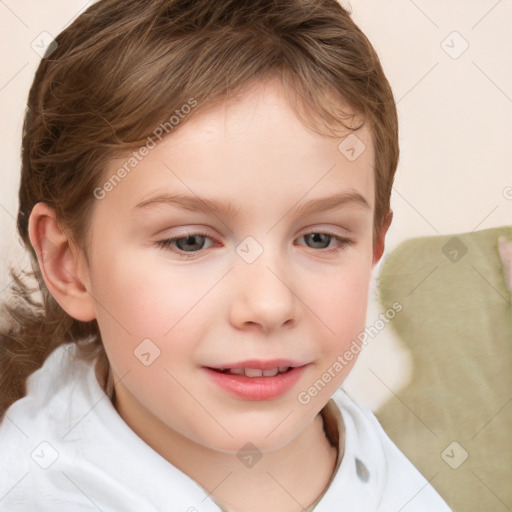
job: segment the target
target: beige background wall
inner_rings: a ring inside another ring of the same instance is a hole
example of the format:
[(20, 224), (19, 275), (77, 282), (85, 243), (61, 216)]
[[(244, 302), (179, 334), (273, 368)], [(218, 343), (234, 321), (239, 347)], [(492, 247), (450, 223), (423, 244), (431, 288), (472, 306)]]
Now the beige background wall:
[[(395, 217), (388, 235), (385, 256), (402, 241), (411, 237), (475, 231), (512, 223), (512, 30), (512, 0), (353, 0), (349, 3), (343, 0), (343, 5), (352, 7), (354, 19), (374, 44), (394, 91), (399, 110), (401, 154), (392, 200)], [(29, 261), (20, 248), (15, 231), (21, 128), (28, 90), (40, 58), (37, 52), (47, 36), (40, 36), (43, 31), (55, 36), (90, 3), (83, 0), (0, 0), (0, 142), (1, 146), (0, 229), (0, 301), (7, 282), (7, 264), (19, 265)], [(387, 327), (369, 343), (347, 383), (349, 390), (365, 404), (375, 408), (403, 386), (410, 377), (409, 357)], [(369, 326), (378, 318), (379, 310), (375, 300), (373, 282), (367, 320)], [(369, 368), (373, 369), (386, 383), (378, 381)]]

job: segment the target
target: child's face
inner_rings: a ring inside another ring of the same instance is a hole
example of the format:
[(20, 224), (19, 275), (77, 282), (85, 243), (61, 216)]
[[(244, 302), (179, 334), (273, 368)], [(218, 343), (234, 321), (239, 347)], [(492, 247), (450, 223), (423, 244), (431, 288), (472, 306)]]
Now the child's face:
[[(163, 437), (169, 432), (218, 450), (236, 451), (249, 441), (262, 450), (278, 448), (297, 436), (314, 418), (346, 376), (357, 358), (335, 365), (365, 327), (368, 291), (373, 265), (372, 228), (375, 189), (372, 165), (374, 158), (370, 134), (366, 127), (355, 133), (366, 149), (353, 161), (337, 148), (342, 138), (336, 140), (306, 130), (276, 88), (267, 84), (266, 88), (253, 88), (237, 101), (198, 114), (150, 152), (119, 184), (94, 204), (91, 228), (90, 265), (85, 282), (94, 302), (102, 337), (116, 379), (117, 408), (134, 430)], [(243, 366), (264, 366), (256, 361), (268, 362), (270, 366), (303, 366), (282, 377), (266, 377), (266, 388), (259, 377), (228, 376), (207, 368), (228, 368), (249, 360), (258, 360)], [(239, 213), (183, 208), (161, 202), (138, 204), (161, 195), (189, 195), (188, 205), (200, 198), (233, 205)], [(349, 192), (358, 192), (370, 207), (352, 200), (329, 210), (296, 210), (309, 201)], [(200, 232), (207, 235), (181, 239), (170, 247), (157, 245), (161, 240)], [(327, 232), (353, 240), (352, 245), (343, 245), (327, 235), (310, 235)], [(126, 162), (114, 160), (105, 175), (108, 180)], [(317, 382), (317, 392), (309, 390)]]

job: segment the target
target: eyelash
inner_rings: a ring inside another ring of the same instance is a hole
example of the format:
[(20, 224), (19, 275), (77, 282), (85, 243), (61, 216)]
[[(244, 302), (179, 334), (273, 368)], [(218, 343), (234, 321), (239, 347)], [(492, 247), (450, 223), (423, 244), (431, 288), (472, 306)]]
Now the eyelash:
[[(156, 242), (156, 244), (159, 248), (176, 253), (185, 258), (189, 258), (194, 257), (195, 254), (200, 252), (202, 250), (189, 252), (173, 249), (172, 244), (178, 240), (196, 236), (200, 236), (212, 239), (207, 233), (201, 232), (195, 232), (193, 233), (188, 233)], [(321, 234), (333, 237), (337, 242), (337, 246), (329, 249), (318, 249), (328, 254), (335, 254), (345, 249), (345, 247), (350, 246), (354, 243), (354, 240), (341, 236), (329, 231), (312, 231), (314, 232), (307, 233), (301, 236), (302, 237), (311, 234)]]

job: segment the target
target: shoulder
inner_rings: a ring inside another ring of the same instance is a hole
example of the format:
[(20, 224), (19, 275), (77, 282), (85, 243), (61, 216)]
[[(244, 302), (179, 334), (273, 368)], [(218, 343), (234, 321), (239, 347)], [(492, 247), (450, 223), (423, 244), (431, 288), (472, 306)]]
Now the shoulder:
[[(345, 432), (346, 455), (355, 460), (355, 467), (356, 473), (362, 472), (369, 485), (371, 481), (371, 492), (374, 496), (380, 512), (401, 510), (403, 512), (425, 512), (434, 510), (438, 512), (449, 512), (450, 510), (429, 482), (412, 464), (389, 438), (373, 413), (357, 404), (344, 390), (340, 388), (332, 398), (340, 411), (344, 422)], [(432, 479), (433, 475), (427, 475)]]
[(42, 366), (28, 377), (25, 396), (12, 404), (7, 410), (0, 424), (0, 433), (5, 434), (6, 430), (12, 429), (12, 424), (16, 421), (19, 428), (29, 431), (33, 429), (35, 424), (52, 419), (54, 424), (59, 420), (65, 420), (68, 413), (67, 402), (69, 395), (75, 393), (78, 389), (82, 388), (90, 368), (90, 364), (82, 361), (76, 357), (76, 347), (73, 342), (58, 346), (47, 358)]
[(3, 505), (14, 504), (28, 506), (27, 488), (34, 488), (38, 480), (60, 456), (56, 440), (65, 438), (85, 400), (83, 390), (89, 369), (88, 364), (76, 358), (76, 350), (73, 343), (58, 346), (47, 358), (42, 367), (28, 377), (25, 396), (12, 404), (4, 414), (0, 423), (0, 496)]

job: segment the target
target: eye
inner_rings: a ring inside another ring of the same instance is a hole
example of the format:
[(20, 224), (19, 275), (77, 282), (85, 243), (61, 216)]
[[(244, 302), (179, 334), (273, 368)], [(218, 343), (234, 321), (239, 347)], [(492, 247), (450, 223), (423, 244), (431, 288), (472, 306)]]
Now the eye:
[(315, 245), (317, 244), (324, 245), (326, 241), (328, 246), (330, 241), (334, 239), (335, 241), (335, 246), (331, 248), (327, 249), (320, 247), (320, 249), (324, 249), (324, 252), (331, 254), (337, 253), (344, 249), (345, 247), (353, 244), (354, 240), (344, 237), (343, 237), (331, 232), (314, 232), (303, 235), (300, 237), (311, 242)]
[[(156, 245), (160, 248), (168, 250), (175, 253), (184, 258), (190, 258), (205, 248), (205, 239), (213, 240), (207, 233), (200, 232), (194, 233), (186, 233), (183, 235), (166, 239), (156, 242)], [(319, 249), (328, 254), (334, 254), (353, 244), (355, 240), (340, 236), (331, 232), (310, 232), (300, 237), (313, 244), (313, 248)], [(332, 240), (336, 241), (334, 247), (328, 248), (322, 246), (329, 246)]]
[[(193, 257), (195, 253), (204, 248), (204, 241), (200, 240), (206, 238), (211, 239), (207, 234), (198, 232), (196, 233), (187, 233), (183, 235), (166, 239), (156, 242), (158, 247), (169, 250), (173, 252), (177, 252), (184, 257)], [(176, 242), (177, 251), (174, 246)]]

